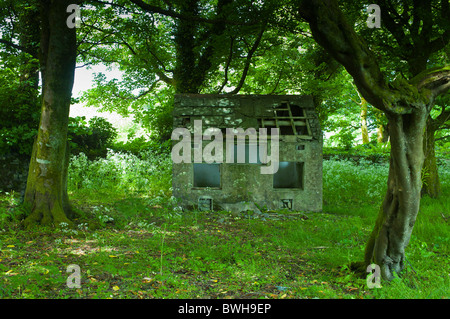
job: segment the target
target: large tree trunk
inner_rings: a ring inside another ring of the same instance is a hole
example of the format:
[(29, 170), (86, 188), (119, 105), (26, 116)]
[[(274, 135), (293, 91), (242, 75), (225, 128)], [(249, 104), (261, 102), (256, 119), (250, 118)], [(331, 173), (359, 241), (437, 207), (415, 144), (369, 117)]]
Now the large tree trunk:
[(367, 145), (370, 141), (368, 130), (367, 122), (368, 110), (368, 105), (367, 101), (363, 98), (361, 98), (361, 104), (360, 102), (361, 111), (360, 115), (361, 119), (361, 129), (362, 143)]
[[(208, 72), (213, 65), (213, 58), (218, 49), (215, 38), (222, 35), (226, 29), (226, 24), (216, 22), (211, 25), (206, 33), (199, 32), (198, 24), (194, 20), (182, 19), (178, 19), (175, 30), (175, 41), (177, 58), (176, 59), (176, 66), (174, 72), (174, 79), (175, 89), (177, 93), (199, 93), (205, 81)], [(178, 9), (182, 15), (195, 17), (199, 16), (201, 2), (198, 0), (186, 0), (178, 3)], [(225, 8), (233, 2), (232, 0), (218, 0), (216, 8), (217, 19), (226, 18), (226, 12)], [(201, 38), (205, 46), (205, 50), (200, 50), (198, 46)]]
[(68, 28), (66, 24), (67, 15), (66, 8), (73, 0), (46, 0), (41, 3), (42, 30), (41, 41), (41, 56), (40, 60), (43, 82), (43, 97), (40, 123), (37, 138), (34, 145), (29, 171), (24, 201), (31, 212), (24, 222), (26, 227), (36, 224), (42, 224), (46, 225), (63, 223), (72, 224), (66, 215), (67, 201), (65, 194), (67, 148), (67, 135), (71, 93), (74, 79), (74, 75), (76, 51), (76, 40), (75, 29)]
[(433, 198), (439, 197), (441, 190), (439, 177), (437, 164), (435, 152), (435, 133), (437, 128), (436, 125), (430, 116), (427, 121), (426, 129), (424, 135), (423, 147), (425, 155), (425, 159), (423, 169), (422, 179), (423, 183), (422, 188), (422, 195), (427, 195)]
[(388, 115), (391, 137), (391, 154), (387, 193), (380, 209), (376, 224), (366, 247), (365, 256), (365, 265), (374, 263), (380, 266), (382, 277), (390, 281), (396, 273), (400, 273), (404, 267), (405, 257), (405, 249), (408, 244), (419, 209), (421, 188), (421, 171), (424, 160), (422, 141), (427, 115), (425, 111), (418, 111), (412, 114), (404, 115)]
[(33, 59), (37, 59), (39, 47), (39, 13), (34, 0), (31, 4), (27, 4), (28, 8), (22, 8), (26, 5), (21, 2), (15, 10), (20, 10), (18, 13), (18, 22), (19, 42), (21, 47), (26, 48), (27, 53), (23, 52), (20, 57), (20, 82), (24, 88), (24, 92), (28, 93), (31, 105), (35, 105), (37, 100), (37, 92), (39, 84), (39, 67), (38, 63), (32, 63)]

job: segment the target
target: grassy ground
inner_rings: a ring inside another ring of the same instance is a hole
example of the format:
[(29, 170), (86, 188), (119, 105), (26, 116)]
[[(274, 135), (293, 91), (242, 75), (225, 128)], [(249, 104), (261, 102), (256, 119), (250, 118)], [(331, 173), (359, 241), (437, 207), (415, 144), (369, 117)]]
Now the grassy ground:
[[(80, 214), (76, 220), (77, 229), (61, 229), (39, 228), (27, 232), (22, 229), (19, 220), (20, 211), (12, 209), (17, 205), (17, 195), (1, 193), (0, 198), (0, 298), (267, 298), (446, 298), (450, 297), (449, 231), (450, 201), (450, 172), (447, 165), (441, 166), (444, 193), (440, 199), (424, 198), (407, 254), (408, 265), (401, 277), (390, 283), (382, 282), (382, 288), (369, 289), (365, 279), (357, 278), (348, 268), (349, 262), (361, 260), (365, 243), (374, 223), (382, 195), (387, 168), (382, 165), (356, 164), (343, 161), (327, 161), (324, 165), (324, 213), (292, 212), (273, 212), (264, 220), (250, 213), (235, 215), (225, 212), (180, 212), (168, 194), (170, 190), (158, 188), (140, 195), (134, 190), (99, 188), (92, 176), (91, 187), (80, 185), (72, 186), (71, 197)], [(80, 288), (69, 288), (66, 282), (75, 282), (66, 268), (73, 263), (79, 266), (81, 277)]]

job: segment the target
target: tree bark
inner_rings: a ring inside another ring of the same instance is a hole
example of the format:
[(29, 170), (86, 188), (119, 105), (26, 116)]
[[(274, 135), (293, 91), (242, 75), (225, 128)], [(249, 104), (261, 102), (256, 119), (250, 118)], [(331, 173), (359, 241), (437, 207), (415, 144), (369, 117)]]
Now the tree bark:
[(24, 201), (25, 205), (31, 210), (24, 223), (27, 228), (37, 224), (47, 225), (64, 223), (72, 225), (66, 214), (67, 202), (65, 188), (67, 169), (67, 133), (71, 93), (73, 85), (76, 53), (76, 38), (75, 29), (67, 28), (66, 21), (68, 14), (65, 9), (74, 0), (43, 0), (41, 4), (42, 25), (41, 30), (41, 51), (40, 62), (43, 81), (43, 86), (41, 116), (37, 138), (34, 144), (30, 165)]
[(26, 52), (22, 52), (21, 59), (20, 61), (22, 64), (20, 68), (20, 83), (24, 86), (24, 92), (30, 92), (29, 96), (30, 98), (30, 104), (35, 105), (32, 101), (37, 101), (37, 92), (39, 84), (39, 68), (38, 63), (29, 63), (34, 59), (38, 59), (39, 39), (40, 36), (39, 31), (39, 13), (35, 1), (32, 1), (30, 6), (28, 3), (29, 8), (23, 8), (24, 4), (19, 5), (17, 9), (19, 18), (18, 21), (19, 42), (21, 47), (26, 48)]
[(391, 134), (391, 149), (390, 166), (388, 178), (388, 188), (375, 225), (366, 247), (365, 254), (365, 266), (374, 263), (380, 266), (382, 277), (390, 281), (395, 273), (399, 274), (405, 266), (405, 250), (409, 242), (410, 238), (420, 206), (421, 178), (421, 170), (424, 159), (422, 144), (423, 134), (427, 115), (425, 111), (407, 115), (387, 115)]
[(389, 132), (388, 127), (387, 125), (383, 123), (384, 115), (384, 113), (377, 109), (376, 110), (377, 130), (377, 143), (379, 144), (386, 143), (389, 139)]
[(431, 117), (428, 117), (427, 123), (424, 135), (423, 146), (425, 157), (423, 169), (422, 174), (422, 182), (423, 182), (421, 194), (430, 196), (432, 198), (438, 198), (441, 192), (441, 188), (435, 152), (435, 133), (437, 129), (436, 124)]
[(361, 127), (362, 143), (367, 145), (370, 141), (367, 124), (368, 108), (368, 104), (367, 102), (363, 97), (360, 104), (361, 110), (360, 116), (361, 118)]
[[(226, 24), (222, 23), (213, 23), (204, 34), (199, 33), (198, 25), (194, 18), (192, 19), (178, 19), (176, 25), (175, 38), (176, 50), (177, 56), (173, 82), (177, 93), (199, 93), (201, 90), (207, 75), (213, 64), (212, 59), (218, 50), (217, 43), (214, 39), (223, 34), (226, 29)], [(187, 0), (179, 3), (179, 8), (181, 15), (193, 17), (199, 17), (200, 7), (200, 2), (197, 0)], [(217, 3), (217, 20), (226, 18), (224, 10), (233, 1), (229, 0), (219, 0)], [(199, 45), (202, 40), (205, 46), (204, 50), (199, 50)]]

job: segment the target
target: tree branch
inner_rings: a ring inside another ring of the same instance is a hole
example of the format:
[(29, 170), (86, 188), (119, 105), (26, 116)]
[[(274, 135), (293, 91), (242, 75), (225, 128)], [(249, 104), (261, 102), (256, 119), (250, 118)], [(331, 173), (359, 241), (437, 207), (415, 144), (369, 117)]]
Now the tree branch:
[(160, 14), (174, 18), (191, 21), (200, 22), (204, 23), (215, 24), (220, 23), (218, 24), (239, 25), (255, 25), (259, 23), (259, 21), (245, 22), (233, 21), (225, 19), (210, 19), (201, 17), (196, 15), (182, 14), (172, 10), (163, 9), (163, 8), (149, 4), (141, 0), (129, 0), (133, 3), (139, 7), (143, 10), (150, 13), (156, 13)]
[(29, 54), (35, 58), (38, 58), (35, 53), (31, 50), (27, 48), (20, 45), (15, 44), (12, 42), (7, 40), (1, 39), (0, 38), (0, 43), (4, 44), (10, 47), (21, 51)]
[(135, 95), (129, 97), (120, 95), (120, 94), (115, 92), (111, 92), (114, 96), (122, 100), (133, 100), (131, 101), (137, 100), (142, 97), (150, 93), (159, 81), (158, 79), (152, 86), (152, 87), (144, 91), (143, 91), (136, 96), (133, 96)]
[(269, 95), (275, 94), (276, 91), (283, 76), (284, 70), (283, 68), (280, 72), (274, 87), (269, 93)]
[(378, 65), (376, 57), (363, 40), (358, 36), (353, 28), (347, 21), (339, 7), (336, 0), (300, 0), (300, 14), (309, 24), (316, 42), (323, 47), (339, 62), (343, 65), (354, 80), (359, 92), (373, 106), (387, 113), (398, 114), (411, 114), (415, 108), (430, 107), (434, 98), (450, 89), (450, 66), (426, 70), (420, 73), (409, 82), (400, 78), (395, 80), (388, 85)]
[(240, 80), (238, 84), (234, 90), (228, 93), (231, 94), (236, 94), (239, 92), (243, 85), (247, 76), (250, 65), (253, 55), (256, 51), (259, 45), (266, 28), (267, 25), (265, 24), (258, 35), (258, 36), (252, 47), (249, 51), (247, 55), (245, 64), (243, 72)]
[(230, 64), (232, 60), (233, 49), (235, 37), (231, 37), (230, 42), (230, 46), (229, 55), (227, 59), (225, 68), (224, 73), (224, 79), (221, 86), (218, 91), (217, 93), (220, 94), (228, 82), (228, 73)]
[(450, 135), (448, 135), (443, 137), (437, 138), (436, 137), (435, 141), (443, 140), (449, 138), (450, 138)]
[(154, 53), (150, 46), (149, 47), (148, 38), (145, 42), (145, 45), (148, 51), (153, 57), (161, 67), (164, 71), (165, 72), (172, 73), (173, 75), (174, 71), (172, 70), (167, 69), (165, 65), (161, 59)]
[(160, 79), (170, 85), (173, 85), (173, 79), (169, 77), (160, 70), (158, 66), (148, 60), (137, 54), (137, 53), (131, 45), (121, 37), (120, 36), (121, 42), (113, 42), (111, 43), (116, 43), (120, 45), (124, 45), (130, 50), (133, 55), (138, 57), (147, 64), (151, 65), (154, 69), (155, 73), (159, 76)]
[(300, 0), (299, 15), (309, 23), (313, 36), (317, 43), (326, 49), (338, 62), (342, 64), (351, 76), (352, 76), (359, 91), (366, 100), (374, 106), (382, 110), (386, 110), (390, 107), (385, 102), (385, 97), (389, 92), (387, 85), (379, 67), (375, 56), (364, 41), (358, 36), (353, 28), (346, 20), (336, 1), (332, 0)]
[[(403, 17), (400, 16), (390, 2), (389, 3), (385, 0), (380, 0), (376, 2), (380, 5), (381, 13), (381, 18), (384, 24), (389, 31), (394, 37), (400, 47), (411, 46), (408, 38), (405, 34), (400, 24), (395, 21), (391, 14), (396, 15), (400, 19), (404, 21), (404, 24), (408, 25), (409, 16), (405, 22)], [(407, 10), (404, 7), (404, 13), (406, 14)]]
[(422, 72), (412, 79), (410, 83), (416, 86), (419, 91), (429, 90), (433, 99), (439, 95), (446, 93), (450, 88), (450, 64), (449, 66), (439, 67), (429, 69)]
[(450, 110), (445, 110), (445, 107), (442, 107), (442, 111), (438, 117), (434, 120), (438, 127), (439, 127), (445, 123), (450, 120)]

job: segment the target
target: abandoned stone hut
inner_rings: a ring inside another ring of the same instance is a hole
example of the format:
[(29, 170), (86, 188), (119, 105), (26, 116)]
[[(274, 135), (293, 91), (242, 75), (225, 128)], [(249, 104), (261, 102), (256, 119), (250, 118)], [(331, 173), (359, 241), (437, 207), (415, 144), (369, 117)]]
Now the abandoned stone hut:
[[(180, 94), (175, 96), (173, 115), (174, 133), (178, 130), (179, 134), (172, 134), (173, 143), (172, 158), (179, 156), (173, 163), (173, 196), (179, 200), (181, 206), (186, 209), (215, 210), (231, 210), (236, 207), (245, 207), (249, 203), (255, 204), (259, 209), (273, 210), (282, 208), (298, 211), (322, 211), (322, 153), (323, 137), (311, 96), (235, 95), (214, 95)], [(270, 171), (269, 167), (276, 168)]]

